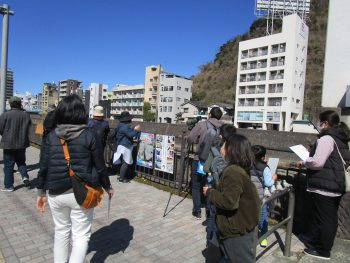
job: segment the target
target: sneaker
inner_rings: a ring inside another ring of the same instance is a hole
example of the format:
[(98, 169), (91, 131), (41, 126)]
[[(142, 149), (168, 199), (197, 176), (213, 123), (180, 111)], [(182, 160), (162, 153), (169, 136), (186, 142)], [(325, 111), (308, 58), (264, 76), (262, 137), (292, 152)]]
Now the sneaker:
[(201, 220), (201, 212), (192, 212), (192, 214), (197, 220)]
[(278, 191), (282, 191), (283, 189), (283, 187), (280, 181), (278, 181), (276, 185), (276, 190)]
[(127, 179), (119, 179), (118, 182), (121, 183), (128, 183), (131, 181)]
[(4, 188), (0, 190), (3, 192), (13, 192), (14, 191), (14, 187), (5, 188), (7, 187)]
[(266, 248), (267, 246), (267, 239), (265, 239), (260, 242), (260, 246), (263, 248)]
[(309, 248), (305, 248), (307, 249), (304, 249), (304, 253), (309, 256), (320, 259), (329, 260), (330, 260), (330, 256), (321, 255), (321, 254), (314, 249)]
[(24, 179), (23, 182), (25, 186), (25, 187), (30, 188), (31, 185), (29, 180), (28, 179)]

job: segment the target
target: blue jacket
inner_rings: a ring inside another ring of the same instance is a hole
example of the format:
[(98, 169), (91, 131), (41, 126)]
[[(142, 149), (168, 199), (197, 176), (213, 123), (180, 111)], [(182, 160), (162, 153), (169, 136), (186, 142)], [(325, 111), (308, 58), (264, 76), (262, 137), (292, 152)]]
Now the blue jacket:
[(140, 132), (135, 130), (127, 124), (125, 123), (120, 123), (117, 127), (116, 141), (117, 145), (122, 145), (128, 147), (133, 146), (133, 139), (139, 138)]

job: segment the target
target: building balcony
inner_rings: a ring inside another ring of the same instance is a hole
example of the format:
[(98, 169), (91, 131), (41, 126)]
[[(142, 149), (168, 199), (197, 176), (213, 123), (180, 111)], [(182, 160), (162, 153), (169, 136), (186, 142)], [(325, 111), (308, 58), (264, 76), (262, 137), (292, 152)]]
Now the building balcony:
[(256, 81), (256, 77), (249, 77), (245, 80), (248, 82)]
[(266, 49), (262, 50), (259, 51), (259, 56), (264, 56), (268, 54), (268, 50)]
[(261, 68), (266, 68), (267, 67), (267, 63), (258, 63), (258, 67), (256, 67), (260, 69)]
[(256, 63), (254, 64), (248, 64), (247, 68), (248, 70), (251, 69), (257, 69), (257, 64)]
[(278, 106), (276, 107), (281, 106), (282, 106), (282, 102), (278, 101), (273, 101), (271, 102), (272, 101), (268, 102), (268, 106)]

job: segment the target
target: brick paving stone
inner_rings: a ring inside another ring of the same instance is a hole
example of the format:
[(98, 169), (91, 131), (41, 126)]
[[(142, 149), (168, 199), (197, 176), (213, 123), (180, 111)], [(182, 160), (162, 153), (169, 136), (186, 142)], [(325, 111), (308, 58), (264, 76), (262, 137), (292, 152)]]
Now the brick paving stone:
[[(150, 186), (132, 181), (128, 184), (118, 184), (115, 177), (111, 176), (111, 182), (116, 191), (111, 203), (110, 219), (107, 219), (107, 201), (105, 197), (101, 204), (102, 208), (96, 208), (94, 212), (94, 219), (90, 244), (90, 249), (86, 258), (85, 262), (124, 262), (128, 263), (169, 262), (185, 262), (194, 263), (207, 261), (202, 252), (205, 248), (205, 228), (202, 224), (203, 220), (195, 220), (191, 214), (192, 206), (192, 200), (188, 199), (183, 200), (174, 210), (169, 211), (184, 198), (173, 195), (170, 201), (166, 217), (163, 217), (165, 208), (169, 198), (169, 193), (157, 189)], [(0, 192), (1, 201), (0, 206), (0, 263), (6, 262), (13, 263), (20, 262), (37, 263), (53, 261), (53, 247), (54, 227), (49, 206), (44, 214), (39, 214), (35, 207), (36, 193), (35, 189), (29, 190), (20, 186), (15, 192), (9, 193)], [(40, 151), (30, 146), (27, 150), (27, 165), (32, 166), (38, 163)], [(260, 262), (284, 262), (279, 258), (275, 261), (274, 251), (279, 249), (275, 246), (272, 250), (264, 255)], [(293, 253), (299, 253), (304, 247), (293, 238), (292, 247)], [(29, 175), (32, 180), (36, 177), (38, 169), (29, 169)], [(22, 185), (19, 174), (15, 174), (15, 186)], [(0, 171), (0, 187), (3, 187), (3, 171), (1, 166)], [(283, 231), (280, 232), (281, 237), (284, 241)], [(2, 151), (0, 151), (0, 160), (2, 160)], [(273, 243), (273, 238), (269, 238), (269, 242)]]

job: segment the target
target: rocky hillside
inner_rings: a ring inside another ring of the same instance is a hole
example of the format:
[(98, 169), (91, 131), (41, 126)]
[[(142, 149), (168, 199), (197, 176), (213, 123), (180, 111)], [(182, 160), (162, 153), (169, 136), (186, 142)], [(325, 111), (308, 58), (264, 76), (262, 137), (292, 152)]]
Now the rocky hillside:
[[(209, 103), (214, 102), (234, 103), (235, 95), (239, 41), (260, 37), (265, 35), (266, 20), (262, 19), (258, 19), (252, 23), (249, 31), (230, 40), (221, 46), (214, 60), (204, 65), (200, 66), (200, 71), (197, 75), (193, 76), (193, 100), (202, 100)], [(325, 49), (327, 21), (328, 7), (328, 0), (313, 0), (311, 8), (310, 18), (307, 22), (310, 30), (309, 35), (308, 55), (306, 76), (305, 99), (304, 109), (306, 114), (310, 114), (315, 107), (319, 107), (321, 103), (321, 97)], [(281, 29), (281, 22), (275, 23), (275, 27), (274, 32), (279, 32)]]

